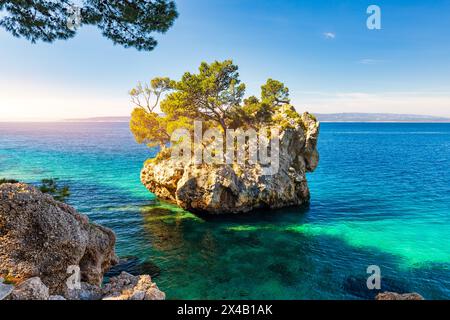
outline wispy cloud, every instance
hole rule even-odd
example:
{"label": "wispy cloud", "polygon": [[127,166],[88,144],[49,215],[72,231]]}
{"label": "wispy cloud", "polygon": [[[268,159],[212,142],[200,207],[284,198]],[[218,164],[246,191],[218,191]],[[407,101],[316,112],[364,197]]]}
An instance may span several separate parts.
{"label": "wispy cloud", "polygon": [[336,34],[332,32],[327,32],[323,33],[323,34],[326,39],[334,39],[336,38]]}
{"label": "wispy cloud", "polygon": [[383,62],[383,60],[374,59],[366,58],[367,59],[362,59],[357,61],[358,64],[371,65],[373,65],[378,64]]}

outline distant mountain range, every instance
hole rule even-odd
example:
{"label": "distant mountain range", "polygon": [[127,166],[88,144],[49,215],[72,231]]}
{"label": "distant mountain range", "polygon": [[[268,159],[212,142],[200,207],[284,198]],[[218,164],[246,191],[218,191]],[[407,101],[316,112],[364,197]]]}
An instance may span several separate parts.
{"label": "distant mountain range", "polygon": [[334,114],[314,114],[320,121],[325,122],[450,122],[450,118],[431,116],[425,115],[403,114],[375,113],[336,113]]}
{"label": "distant mountain range", "polygon": [[[375,113],[342,113],[326,114],[314,113],[318,120],[324,122],[435,122],[440,123],[446,122],[450,123],[450,118],[431,116],[425,115],[403,114]],[[129,122],[130,117],[98,117],[79,119],[68,119],[65,121],[76,122]]]}

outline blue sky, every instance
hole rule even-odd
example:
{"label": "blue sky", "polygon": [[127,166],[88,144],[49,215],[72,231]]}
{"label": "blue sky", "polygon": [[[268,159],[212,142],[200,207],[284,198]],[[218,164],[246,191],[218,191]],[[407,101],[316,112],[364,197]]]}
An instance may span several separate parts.
{"label": "blue sky", "polygon": [[[94,27],[82,27],[75,38],[50,44],[31,44],[0,29],[0,120],[52,120],[83,117],[128,115],[132,108],[126,92],[139,81],[147,81],[156,76],[169,76],[177,79],[185,71],[195,71],[201,61],[232,59],[239,65],[241,78],[248,86],[247,94],[258,94],[260,85],[269,77],[281,80],[290,88],[293,103],[299,111],[307,110],[319,113],[346,112],[381,112],[426,114],[450,116],[450,1],[439,0],[427,1],[369,1],[349,0],[345,1],[243,0],[177,0],[179,15],[173,28],[163,35],[156,35],[160,43],[153,52],[142,52],[115,46]],[[370,30],[366,28],[367,7],[372,4],[380,6],[382,13],[382,30]]]}

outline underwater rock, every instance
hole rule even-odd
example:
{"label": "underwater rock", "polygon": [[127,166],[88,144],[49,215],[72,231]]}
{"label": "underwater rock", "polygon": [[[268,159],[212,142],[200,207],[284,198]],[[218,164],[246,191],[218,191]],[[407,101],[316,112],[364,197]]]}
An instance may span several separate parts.
{"label": "underwater rock", "polygon": [[[301,205],[309,202],[310,194],[306,179],[306,172],[313,172],[318,165],[319,155],[316,147],[319,133],[319,122],[307,112],[300,117],[290,105],[280,109],[278,116],[290,122],[290,126],[280,131],[279,144],[279,161],[278,170],[272,175],[265,174],[263,166],[258,163],[254,164],[247,164],[242,167],[237,164],[195,164],[193,159],[187,164],[170,157],[156,161],[148,161],[141,172],[141,180],[148,190],[160,198],[173,202],[184,209],[198,213],[220,214],[235,213],[243,213],[258,209],[273,209]],[[290,118],[293,111],[298,118]]]}
{"label": "underwater rock", "polygon": [[382,277],[381,285],[381,289],[377,289],[369,290],[367,286],[367,277],[362,275],[360,276],[350,276],[345,279],[342,286],[345,291],[357,297],[368,300],[373,300],[377,295],[383,291],[402,292],[408,292],[409,290],[396,280],[386,277]]}
{"label": "underwater rock", "polygon": [[117,265],[113,266],[109,270],[104,276],[110,278],[120,275],[124,271],[130,274],[135,276],[145,274],[147,274],[154,278],[160,275],[161,269],[157,265],[150,261],[146,261],[142,262],[138,257],[131,256],[129,257],[125,257],[120,259]]}

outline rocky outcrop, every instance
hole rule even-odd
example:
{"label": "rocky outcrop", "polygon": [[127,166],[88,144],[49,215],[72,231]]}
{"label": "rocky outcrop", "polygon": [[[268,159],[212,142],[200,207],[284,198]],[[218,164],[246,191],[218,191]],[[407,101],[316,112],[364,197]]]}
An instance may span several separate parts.
{"label": "rocky outcrop", "polygon": [[104,286],[103,290],[104,300],[165,300],[165,294],[161,291],[159,289],[156,284],[152,282],[151,277],[148,275],[134,276],[123,271],[119,276],[112,278],[109,283]]}
{"label": "rocky outcrop", "polygon": [[47,300],[50,298],[49,289],[41,280],[39,277],[33,277],[21,283],[16,287],[14,289],[11,294],[10,299],[15,300]]}
{"label": "rocky outcrop", "polygon": [[102,296],[102,289],[100,286],[92,285],[88,283],[84,282],[82,282],[79,288],[68,288],[67,286],[63,294],[64,298],[68,300],[101,300]]}
{"label": "rocky outcrop", "polygon": [[50,196],[42,193],[33,187],[25,184],[2,184],[0,188],[0,274],[19,279],[26,279],[34,277],[39,277],[52,293],[59,293],[63,291],[66,279],[71,275],[67,273],[69,266],[79,266],[81,273],[81,280],[94,285],[100,285],[106,270],[118,260],[114,252],[115,236],[111,230],[91,223],[86,216],[79,214],[71,207],[63,203],[56,201]]}
{"label": "rocky outcrop", "polygon": [[[71,207],[55,200],[50,196],[42,193],[33,187],[25,184],[7,184],[0,184],[0,276],[5,276],[10,284],[5,284],[3,277],[0,277],[0,299],[19,300],[99,300],[105,297],[111,298],[153,299],[164,299],[164,295],[151,280],[150,275],[134,276],[124,273],[117,277],[112,277],[107,285],[102,287],[104,273],[119,260],[114,253],[115,236],[112,231],[104,227],[91,223],[86,216],[80,214]],[[80,283],[74,287],[68,286],[68,279],[72,274],[67,271],[80,269]]]}
{"label": "rocky outcrop", "polygon": [[94,286],[83,282],[80,289],[67,290],[63,295],[50,295],[48,287],[37,277],[30,278],[16,286],[9,286],[12,288],[1,300],[5,298],[8,300],[165,300],[165,295],[152,281],[150,276],[146,275],[134,276],[123,271],[119,276],[111,278],[109,282],[104,287]]}
{"label": "rocky outcrop", "polygon": [[[264,208],[272,209],[290,206],[297,206],[309,202],[310,194],[305,174],[314,171],[318,165],[319,155],[316,147],[319,133],[319,122],[309,114],[298,115],[292,107],[288,106],[276,116],[289,124],[281,131],[279,149],[279,164],[278,171],[273,175],[264,175],[263,167],[259,164],[248,164],[243,168],[236,164],[196,164],[192,161],[188,164],[169,158],[146,162],[141,173],[141,180],[147,189],[162,199],[170,201],[189,211],[212,214],[233,213],[241,213]],[[296,117],[291,117],[294,112]]]}
{"label": "rocky outcrop", "polygon": [[424,299],[420,294],[416,293],[411,293],[401,294],[393,292],[385,292],[377,295],[375,299],[378,300],[424,300]]}

